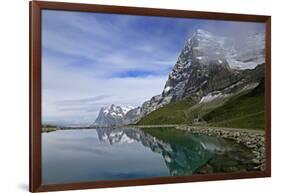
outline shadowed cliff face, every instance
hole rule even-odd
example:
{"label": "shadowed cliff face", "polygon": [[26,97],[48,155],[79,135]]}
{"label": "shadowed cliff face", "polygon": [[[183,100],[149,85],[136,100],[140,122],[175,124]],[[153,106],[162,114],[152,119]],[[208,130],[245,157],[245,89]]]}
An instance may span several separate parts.
{"label": "shadowed cliff face", "polygon": [[[200,173],[203,166],[211,160],[220,159],[228,163],[233,158],[227,157],[237,151],[241,159],[245,159],[252,156],[248,151],[226,140],[207,136],[200,136],[190,135],[186,133],[172,129],[162,128],[151,128],[143,130],[135,128],[112,129],[110,128],[100,128],[96,130],[100,141],[104,143],[108,143],[112,145],[119,144],[128,144],[136,142],[140,143],[149,148],[154,152],[161,154],[166,165],[171,175],[175,176],[184,175],[190,175],[194,173]],[[224,170],[223,163],[220,169]],[[242,163],[241,163],[242,167],[247,167]],[[235,160],[231,162],[235,165]]]}

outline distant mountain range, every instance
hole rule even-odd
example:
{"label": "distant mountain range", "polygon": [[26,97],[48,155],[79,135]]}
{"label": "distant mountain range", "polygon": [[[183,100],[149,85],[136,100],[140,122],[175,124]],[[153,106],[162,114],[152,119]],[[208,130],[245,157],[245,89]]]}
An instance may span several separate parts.
{"label": "distant mountain range", "polygon": [[117,106],[113,104],[109,106],[101,108],[98,116],[95,122],[96,125],[119,125],[123,124],[124,117],[128,111],[129,111],[135,108],[134,107],[128,106]]}
{"label": "distant mountain range", "polygon": [[[102,108],[95,122],[95,125],[114,126],[112,125],[141,124],[191,123],[196,119],[204,122],[203,117],[208,113],[224,104],[235,96],[247,94],[259,85],[263,84],[264,72],[264,34],[252,34],[244,38],[244,42],[237,42],[228,38],[215,36],[209,32],[202,30],[197,30],[186,42],[172,70],[169,74],[163,90],[161,94],[154,96],[148,101],[144,102],[141,107],[137,108],[111,105],[111,106]],[[184,115],[181,119],[176,115],[179,111],[172,112],[173,110],[183,107]],[[214,108],[202,111],[202,105],[207,103]],[[194,109],[199,108],[193,112],[186,111],[192,107]],[[210,105],[210,102],[215,102],[219,103]],[[181,106],[175,106],[180,104]],[[174,116],[174,118],[168,119]]]}

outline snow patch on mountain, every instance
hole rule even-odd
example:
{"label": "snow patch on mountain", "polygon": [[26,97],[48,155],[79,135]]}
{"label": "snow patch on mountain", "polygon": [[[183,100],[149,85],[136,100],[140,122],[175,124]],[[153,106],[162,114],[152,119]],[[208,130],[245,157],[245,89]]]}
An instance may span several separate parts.
{"label": "snow patch on mountain", "polygon": [[204,103],[212,102],[213,101],[217,99],[224,98],[228,97],[230,95],[219,93],[208,93],[207,95],[202,97],[199,103],[199,104]]}

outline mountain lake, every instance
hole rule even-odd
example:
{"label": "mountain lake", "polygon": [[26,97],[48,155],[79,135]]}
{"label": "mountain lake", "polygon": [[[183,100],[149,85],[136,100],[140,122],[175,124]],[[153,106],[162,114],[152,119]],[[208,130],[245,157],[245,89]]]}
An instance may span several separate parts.
{"label": "mountain lake", "polygon": [[98,128],[96,129],[87,129],[59,130],[47,133],[42,133],[42,182],[44,185],[51,184],[57,184],[79,182],[148,178],[170,176],[187,176],[195,174],[217,173],[250,171],[254,170],[254,165],[250,162],[254,157],[253,153],[246,147],[231,140],[208,136],[191,134],[172,128],[147,128],[143,129],[135,128]]}

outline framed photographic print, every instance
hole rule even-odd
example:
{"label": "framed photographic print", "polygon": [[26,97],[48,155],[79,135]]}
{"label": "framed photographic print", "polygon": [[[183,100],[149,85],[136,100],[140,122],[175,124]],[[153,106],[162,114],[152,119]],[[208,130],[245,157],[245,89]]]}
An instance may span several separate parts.
{"label": "framed photographic print", "polygon": [[31,192],[141,185],[216,180],[267,177],[271,174],[271,16],[235,14],[115,6],[33,1],[30,4],[30,188]]}

